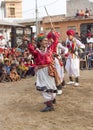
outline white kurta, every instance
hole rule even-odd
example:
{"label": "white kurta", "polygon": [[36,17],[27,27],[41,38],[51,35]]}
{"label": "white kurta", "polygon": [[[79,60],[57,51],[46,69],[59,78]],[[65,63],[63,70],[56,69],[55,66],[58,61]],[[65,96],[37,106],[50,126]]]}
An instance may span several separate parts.
{"label": "white kurta", "polygon": [[[79,67],[79,59],[78,54],[77,52],[74,56],[74,58],[70,52],[66,61],[66,66],[65,67],[67,72],[69,76],[73,76],[77,77],[80,76]],[[76,47],[79,48],[77,47],[81,48],[85,48],[85,45],[81,43],[78,39],[74,39],[76,40]],[[72,46],[72,40],[71,42],[68,38],[66,41],[66,45],[69,41],[70,46]]]}

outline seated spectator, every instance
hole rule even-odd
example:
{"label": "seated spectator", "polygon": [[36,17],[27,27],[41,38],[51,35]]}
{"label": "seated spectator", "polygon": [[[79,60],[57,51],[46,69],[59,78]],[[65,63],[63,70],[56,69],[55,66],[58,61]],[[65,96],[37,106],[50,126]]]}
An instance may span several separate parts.
{"label": "seated spectator", "polygon": [[91,69],[92,68],[92,64],[91,60],[93,59],[93,46],[90,42],[89,47],[87,57],[88,69]]}
{"label": "seated spectator", "polygon": [[85,11],[83,10],[81,10],[79,16],[83,17],[84,15],[85,17]]}
{"label": "seated spectator", "polygon": [[76,31],[75,36],[79,41],[81,41],[78,31],[77,33]]}
{"label": "seated spectator", "polygon": [[6,80],[6,71],[4,67],[4,65],[1,61],[0,63],[0,82],[5,82]]}
{"label": "seated spectator", "polygon": [[10,59],[6,58],[4,60],[4,66],[8,75],[10,74],[10,65],[9,60]]}
{"label": "seated spectator", "polygon": [[81,42],[86,45],[87,43],[86,37],[85,34],[81,33],[80,36]]}
{"label": "seated spectator", "polygon": [[28,72],[28,67],[25,66],[23,61],[20,61],[18,67],[18,74],[19,74],[21,78],[26,78],[27,70]]}
{"label": "seated spectator", "polygon": [[87,38],[86,41],[87,39],[87,44],[92,43],[93,43],[92,33],[90,32],[88,32],[87,34]]}
{"label": "seated spectator", "polygon": [[10,81],[10,65],[9,60],[10,59],[6,58],[4,60],[4,65],[6,76],[6,81]]}
{"label": "seated spectator", "polygon": [[90,15],[90,11],[86,8],[85,14],[85,18],[88,18]]}
{"label": "seated spectator", "polygon": [[33,65],[31,60],[29,59],[28,58],[25,64],[26,67],[28,67],[27,75],[31,75],[34,76],[35,74],[34,66]]}
{"label": "seated spectator", "polygon": [[76,17],[80,16],[80,14],[79,10],[77,10],[76,15]]}
{"label": "seated spectator", "polygon": [[17,72],[16,65],[17,64],[12,64],[11,67],[10,73],[10,77],[11,81],[15,81],[20,80],[20,77]]}
{"label": "seated spectator", "polygon": [[9,54],[8,53],[7,57],[9,60],[10,66],[12,64],[13,60],[13,55]]}
{"label": "seated spectator", "polygon": [[18,56],[16,57],[15,58],[15,62],[18,67],[19,63],[20,61],[21,63],[22,57],[23,56]]}

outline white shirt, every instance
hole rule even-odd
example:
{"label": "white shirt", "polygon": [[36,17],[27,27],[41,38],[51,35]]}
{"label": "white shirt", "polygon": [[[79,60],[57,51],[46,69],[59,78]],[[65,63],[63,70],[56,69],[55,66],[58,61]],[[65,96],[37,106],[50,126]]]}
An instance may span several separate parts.
{"label": "white shirt", "polygon": [[93,38],[87,38],[86,41],[87,39],[87,43],[93,43]]}

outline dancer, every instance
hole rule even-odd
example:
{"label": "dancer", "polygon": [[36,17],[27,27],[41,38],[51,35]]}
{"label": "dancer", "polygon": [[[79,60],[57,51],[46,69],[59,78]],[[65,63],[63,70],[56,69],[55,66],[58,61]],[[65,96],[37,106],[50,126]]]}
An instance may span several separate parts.
{"label": "dancer", "polygon": [[61,58],[61,53],[62,51],[64,56],[68,51],[69,50],[65,47],[60,43],[59,44],[59,40],[60,34],[59,33],[54,30],[56,29],[52,29],[48,34],[47,36],[49,43],[48,48],[49,48],[53,49],[53,53],[55,62],[55,65],[56,69],[61,81],[61,83],[58,87],[57,85],[57,88],[58,89],[57,94],[60,95],[62,94],[62,86],[65,86],[64,73],[64,69],[62,61],[63,60],[59,58]]}
{"label": "dancer", "polygon": [[[56,68],[58,73],[58,72],[61,80],[61,83],[62,83],[62,88],[67,86],[65,85],[65,79],[64,79],[64,64],[62,60],[63,60],[63,58],[65,58],[65,56],[68,53],[68,48],[62,45],[62,43],[58,43],[58,45],[57,45],[57,54],[58,54],[58,60],[60,64],[59,68],[56,63]],[[60,62],[61,61],[61,63]],[[62,64],[61,64],[62,63]]]}
{"label": "dancer", "polygon": [[[75,35],[75,32],[73,30],[69,30],[66,32],[68,37],[66,41],[66,45],[69,51],[68,54],[66,62],[66,67],[65,67],[67,72],[69,76],[69,80],[71,80],[66,84],[74,84],[75,86],[79,86],[79,75],[80,77],[79,68],[79,60],[78,51],[81,47],[82,49],[85,48],[85,45],[80,42],[80,41],[76,39],[74,35]],[[73,80],[72,76],[76,77],[75,78],[75,83]]]}
{"label": "dancer", "polygon": [[[39,34],[37,38],[37,46],[36,50],[32,44],[28,44],[28,48],[30,52],[34,57],[34,58],[36,65],[36,74],[37,78],[36,83],[37,90],[41,91],[43,96],[45,100],[46,107],[42,110],[40,111],[43,112],[52,111],[54,110],[53,101],[55,100],[57,91],[56,85],[57,85],[56,83],[60,84],[60,79],[59,79],[54,66],[54,62],[52,54],[52,51],[53,53],[52,49],[47,48],[48,44],[48,40],[44,34]],[[55,82],[56,81],[58,82]]]}

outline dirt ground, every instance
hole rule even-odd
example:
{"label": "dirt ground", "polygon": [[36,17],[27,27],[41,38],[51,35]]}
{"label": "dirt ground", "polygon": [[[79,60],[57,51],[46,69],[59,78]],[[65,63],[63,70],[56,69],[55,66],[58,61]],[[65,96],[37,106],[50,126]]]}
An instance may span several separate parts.
{"label": "dirt ground", "polygon": [[[34,85],[35,81],[35,77],[28,78],[26,79],[22,79],[21,81],[8,83],[0,83],[0,130],[93,130],[93,70],[83,70],[85,71],[81,71],[80,83],[80,87],[69,86],[65,86],[67,87],[63,89],[63,93],[61,96],[57,96],[57,103],[53,106],[55,107],[55,111],[44,113],[40,112],[41,109],[45,106],[43,103],[43,99],[39,92],[37,91],[36,90]],[[66,77],[66,81],[68,81],[67,75]]]}

